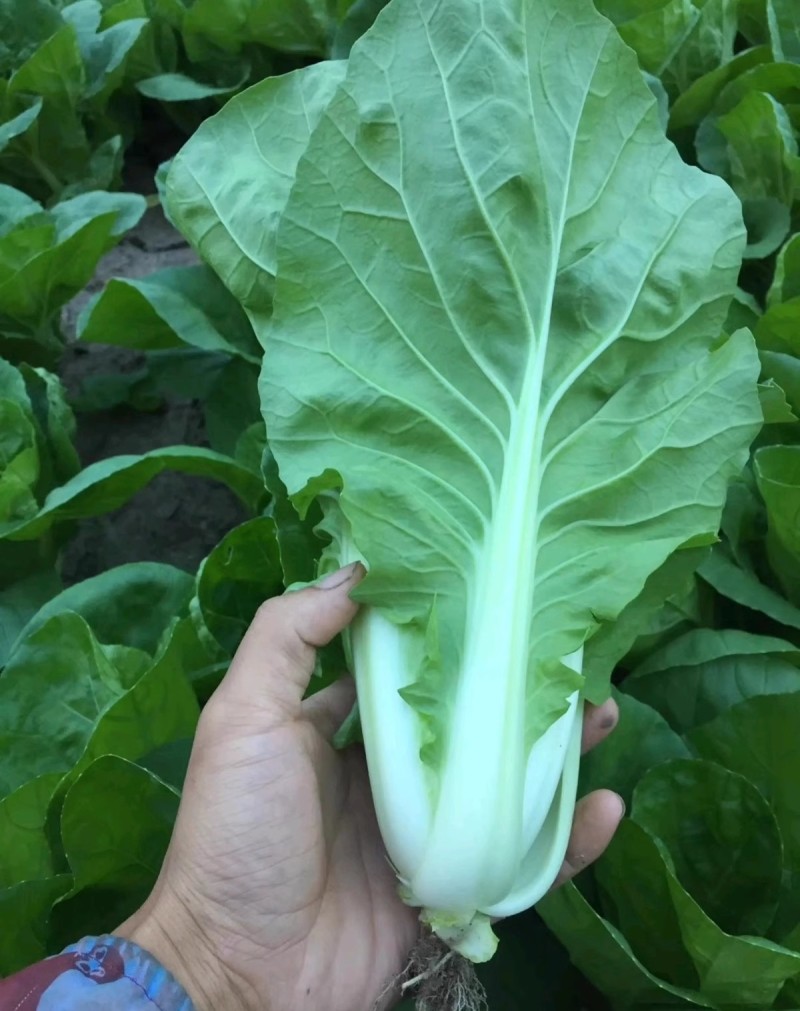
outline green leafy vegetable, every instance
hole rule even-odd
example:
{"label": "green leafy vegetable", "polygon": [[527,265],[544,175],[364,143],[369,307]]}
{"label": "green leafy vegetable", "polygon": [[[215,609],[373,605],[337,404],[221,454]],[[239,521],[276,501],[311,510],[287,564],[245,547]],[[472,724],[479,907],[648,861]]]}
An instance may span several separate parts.
{"label": "green leafy vegetable", "polygon": [[[406,896],[442,936],[477,960],[492,953],[488,918],[528,907],[546,891],[564,853],[576,781],[581,647],[601,623],[614,620],[676,548],[713,539],[728,480],[741,468],[761,417],[754,386],[757,368],[749,334],[718,340],[743,246],[738,206],[724,186],[684,166],[664,139],[654,99],[614,31],[585,4],[459,3],[456,33],[449,2],[422,15],[412,3],[394,0],[352,51],[343,82],[320,93],[320,69],[247,92],[221,112],[174,161],[167,183],[169,214],[201,248],[248,311],[266,350],[261,389],[270,449],[301,517],[318,498],[332,542],[325,564],[363,557],[371,570],[358,595],[370,606],[351,636],[362,722],[379,820]],[[244,203],[236,178],[209,169],[247,125],[247,150],[270,149],[247,179],[258,199]],[[309,138],[286,139],[283,124],[298,120],[306,81],[316,97]],[[454,859],[457,824],[475,828]],[[262,226],[282,214],[276,238]],[[268,218],[255,222],[251,206],[265,207]]]}

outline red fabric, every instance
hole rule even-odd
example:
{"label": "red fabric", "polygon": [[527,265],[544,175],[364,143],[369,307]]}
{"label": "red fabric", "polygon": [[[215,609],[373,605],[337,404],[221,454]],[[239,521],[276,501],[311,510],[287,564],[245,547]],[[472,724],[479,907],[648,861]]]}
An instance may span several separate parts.
{"label": "red fabric", "polygon": [[36,1011],[41,997],[57,977],[68,971],[77,970],[100,984],[113,982],[124,975],[124,961],[119,951],[105,945],[99,945],[88,953],[72,952],[58,955],[31,966],[17,974],[0,981],[0,1011]]}

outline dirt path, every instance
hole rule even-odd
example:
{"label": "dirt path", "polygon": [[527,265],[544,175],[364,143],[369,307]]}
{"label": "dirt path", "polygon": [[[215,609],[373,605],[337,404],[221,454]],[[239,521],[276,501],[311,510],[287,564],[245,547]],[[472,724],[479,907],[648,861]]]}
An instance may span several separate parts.
{"label": "dirt path", "polygon": [[[215,482],[176,474],[162,474],[125,506],[111,514],[80,522],[76,535],[64,553],[63,576],[66,583],[74,583],[122,563],[145,560],[165,561],[192,572],[224,533],[246,517],[237,499],[224,487]],[[110,373],[127,374],[137,370],[143,361],[140,355],[116,348],[81,344],[74,340],[77,317],[89,298],[113,276],[139,277],[167,267],[195,263],[197,258],[161,214],[160,208],[146,213],[142,223],[104,258],[90,287],[66,308],[61,321],[69,343],[60,372],[72,397],[81,393],[88,379]],[[144,412],[125,407],[78,416],[77,447],[84,465],[121,453],[137,453],[172,444],[208,445],[202,413],[196,401],[173,400],[157,412]]]}

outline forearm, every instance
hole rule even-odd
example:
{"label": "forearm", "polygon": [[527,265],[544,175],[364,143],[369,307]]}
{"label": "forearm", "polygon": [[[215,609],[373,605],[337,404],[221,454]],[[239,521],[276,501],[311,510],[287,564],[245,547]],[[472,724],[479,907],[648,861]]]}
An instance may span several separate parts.
{"label": "forearm", "polygon": [[15,975],[0,981],[0,1011],[84,1011],[89,1006],[95,1011],[194,1011],[194,1007],[183,987],[153,956],[133,942],[122,938],[105,935],[86,938],[58,955],[30,967]]}

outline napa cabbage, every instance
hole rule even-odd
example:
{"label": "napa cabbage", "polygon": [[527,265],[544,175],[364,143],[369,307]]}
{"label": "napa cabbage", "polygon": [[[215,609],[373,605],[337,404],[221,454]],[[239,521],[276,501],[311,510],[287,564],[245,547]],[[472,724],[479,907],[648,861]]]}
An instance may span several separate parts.
{"label": "napa cabbage", "polygon": [[[722,332],[746,241],[740,205],[725,183],[683,163],[664,135],[656,103],[631,52],[588,0],[392,0],[344,64],[334,62],[269,82],[235,100],[175,162],[171,209],[246,306],[265,350],[260,388],[272,459],[300,516],[322,508],[329,543],[323,569],[361,558],[369,572],[355,594],[364,605],[349,638],[377,819],[404,898],[443,939],[475,961],[489,958],[495,944],[490,922],[536,903],[551,884],[564,857],[576,794],[586,651],[674,552],[714,541],[728,482],[742,467],[761,418],[756,389],[758,361],[749,332]],[[225,184],[203,167],[237,139],[242,161]],[[590,694],[596,702],[609,687],[595,684]]]}

